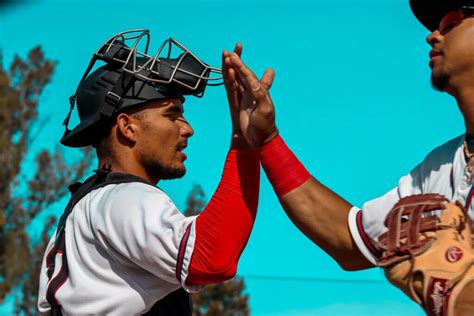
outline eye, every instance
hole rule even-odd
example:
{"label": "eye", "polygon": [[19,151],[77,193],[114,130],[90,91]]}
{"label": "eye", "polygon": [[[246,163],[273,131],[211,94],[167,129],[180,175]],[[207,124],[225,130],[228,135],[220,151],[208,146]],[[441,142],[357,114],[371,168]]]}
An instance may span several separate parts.
{"label": "eye", "polygon": [[166,117],[170,120],[174,122],[176,121],[180,121],[187,122],[183,115],[184,114],[176,113],[170,113],[165,115],[165,117]]}
{"label": "eye", "polygon": [[459,25],[461,21],[455,21],[457,22],[452,22],[448,24],[443,26],[442,29],[440,26],[440,31],[443,35],[447,33],[452,30],[455,26]]}
{"label": "eye", "polygon": [[166,117],[173,121],[174,121],[180,118],[181,116],[177,114],[169,114],[165,115]]}
{"label": "eye", "polygon": [[459,11],[454,11],[449,13],[441,20],[438,30],[443,34],[445,34],[458,25],[462,22],[465,17],[463,13]]}

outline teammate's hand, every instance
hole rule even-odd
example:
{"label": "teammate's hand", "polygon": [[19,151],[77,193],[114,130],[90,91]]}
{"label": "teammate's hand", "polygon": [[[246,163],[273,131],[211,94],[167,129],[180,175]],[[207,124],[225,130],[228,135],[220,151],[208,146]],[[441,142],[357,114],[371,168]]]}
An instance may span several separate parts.
{"label": "teammate's hand", "polygon": [[[229,104],[232,123],[232,147],[239,148],[247,148],[251,147],[243,135],[241,129],[239,109],[241,101],[242,95],[240,91],[237,86],[235,75],[235,70],[232,68],[230,60],[230,53],[224,49],[222,56],[222,68],[224,83],[226,90]],[[234,49],[234,53],[239,56],[241,56],[242,50],[242,45],[239,43],[237,43]]]}
{"label": "teammate's hand", "polygon": [[255,75],[242,61],[239,54],[235,52],[224,59],[224,64],[227,68],[228,82],[234,82],[234,90],[237,90],[235,102],[239,102],[239,107],[240,129],[247,142],[254,147],[259,147],[272,139],[278,135],[278,131],[275,122],[275,109],[269,93],[275,74],[272,69],[267,69],[260,80]]}

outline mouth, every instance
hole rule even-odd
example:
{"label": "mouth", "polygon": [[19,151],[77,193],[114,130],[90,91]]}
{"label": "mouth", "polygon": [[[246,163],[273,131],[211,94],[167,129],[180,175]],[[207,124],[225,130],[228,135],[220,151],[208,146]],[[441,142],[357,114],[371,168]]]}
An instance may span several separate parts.
{"label": "mouth", "polygon": [[429,64],[430,68],[433,68],[436,60],[441,56],[443,55],[441,51],[433,49],[434,50],[431,50],[429,54],[430,58]]}
{"label": "mouth", "polygon": [[429,54],[430,58],[431,59],[432,59],[438,56],[442,55],[442,52],[441,52],[437,50],[431,50]]}
{"label": "mouth", "polygon": [[186,160],[187,156],[186,155],[183,151],[187,146],[187,144],[181,144],[177,146],[178,157],[179,156],[184,160],[182,161]]}

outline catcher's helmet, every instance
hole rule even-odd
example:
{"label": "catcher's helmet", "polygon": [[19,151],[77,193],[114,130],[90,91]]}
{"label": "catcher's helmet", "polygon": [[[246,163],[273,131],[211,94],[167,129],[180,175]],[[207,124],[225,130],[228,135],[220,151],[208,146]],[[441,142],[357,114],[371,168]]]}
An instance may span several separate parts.
{"label": "catcher's helmet", "polygon": [[[184,101],[184,95],[202,96],[209,80],[219,80],[223,77],[210,77],[211,73],[221,74],[221,69],[208,66],[200,60],[187,49],[176,41],[170,38],[163,43],[155,56],[147,55],[149,40],[149,30],[134,30],[120,33],[114,36],[103,44],[94,55],[74,95],[70,99],[70,110],[64,122],[66,130],[61,140],[62,145],[73,147],[82,147],[95,144],[102,128],[109,126],[112,117],[118,113],[136,106],[150,100],[178,98]],[[76,100],[80,122],[72,131],[68,129],[69,120]],[[105,60],[106,64],[88,75],[97,60]],[[171,50],[174,45],[183,52],[175,58],[171,58]],[[137,46],[142,38],[146,38],[145,52],[138,51]],[[165,58],[159,55],[167,48]],[[132,39],[131,45],[126,44]]]}
{"label": "catcher's helmet", "polygon": [[428,29],[432,32],[438,28],[439,24],[444,16],[451,11],[460,9],[464,6],[474,8],[474,0],[410,0],[410,5],[414,14],[419,21]]}

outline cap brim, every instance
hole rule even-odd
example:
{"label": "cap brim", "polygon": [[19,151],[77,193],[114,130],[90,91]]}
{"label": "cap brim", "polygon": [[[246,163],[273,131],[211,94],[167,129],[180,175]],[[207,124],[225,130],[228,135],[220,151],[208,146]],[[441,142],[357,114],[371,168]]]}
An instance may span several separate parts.
{"label": "cap brim", "polygon": [[413,12],[416,17],[428,30],[433,31],[437,29],[441,20],[445,15],[451,11],[459,9],[462,3],[470,2],[469,1],[455,0],[410,0],[410,5]]}

